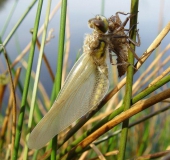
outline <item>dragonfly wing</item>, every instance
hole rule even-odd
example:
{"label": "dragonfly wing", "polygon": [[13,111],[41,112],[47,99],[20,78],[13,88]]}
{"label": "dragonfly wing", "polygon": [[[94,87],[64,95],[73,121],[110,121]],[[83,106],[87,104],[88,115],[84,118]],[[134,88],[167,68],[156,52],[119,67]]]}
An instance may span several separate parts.
{"label": "dragonfly wing", "polygon": [[94,64],[92,58],[87,54],[83,54],[80,58],[76,63],[73,68],[69,74],[67,79],[56,100],[53,105],[49,111],[37,125],[32,132],[29,138],[28,144],[29,148],[38,149],[42,147],[51,139],[57,134],[66,128],[75,121],[80,118],[97,105],[102,100],[106,93],[109,85],[108,78],[99,67]]}

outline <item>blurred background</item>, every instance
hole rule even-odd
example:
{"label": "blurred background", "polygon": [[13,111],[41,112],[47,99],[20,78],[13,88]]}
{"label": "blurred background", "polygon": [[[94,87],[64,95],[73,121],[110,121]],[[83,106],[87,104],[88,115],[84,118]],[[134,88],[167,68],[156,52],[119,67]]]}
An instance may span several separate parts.
{"label": "blurred background", "polygon": [[[24,55],[15,66],[15,69],[21,66],[22,70],[19,80],[23,90],[27,65],[29,54],[29,49],[28,45],[31,41],[32,37],[30,30],[34,27],[34,23],[37,10],[38,1],[34,0],[27,0],[23,1],[19,0],[0,0],[0,43],[6,43],[5,47],[12,64],[19,55]],[[65,75],[64,79],[82,52],[82,48],[85,35],[91,33],[92,31],[88,26],[88,20],[99,14],[103,15],[108,18],[110,17],[119,11],[129,13],[131,1],[129,0],[79,0],[72,1],[68,1],[67,13],[67,20],[65,44],[66,44],[65,53],[68,57],[63,67],[65,70]],[[127,151],[128,157],[131,157],[144,154],[154,153],[168,148],[169,144],[169,134],[170,130],[169,125],[169,111],[158,114],[158,115],[137,125],[129,130],[128,140]],[[138,26],[141,42],[141,46],[136,48],[136,54],[140,57],[150,45],[161,31],[170,21],[170,0],[139,0]],[[169,67],[169,63],[166,62],[163,66],[159,65],[167,58],[170,58],[169,48],[165,54],[161,53],[170,42],[170,33],[163,40],[159,47],[158,47],[134,76],[134,83],[138,84],[134,90],[134,94],[138,93],[142,90],[165,70]],[[47,36],[48,41],[45,47],[44,52],[50,64],[50,65],[55,76],[56,71],[58,51],[58,45],[60,21],[60,0],[52,0],[51,12],[55,13],[49,23],[48,30],[49,36]],[[51,77],[44,61],[42,63],[40,78],[40,85],[38,89],[36,100],[36,105],[41,111],[40,116],[34,116],[35,124],[39,121],[49,108],[51,94],[53,85],[53,81]],[[115,97],[110,100],[107,106],[99,114],[107,113],[113,111],[116,107],[120,106],[125,93],[123,88]],[[151,113],[153,113],[163,107],[169,105],[168,101],[165,103],[161,102],[156,105],[151,107],[145,111],[138,114],[130,119],[133,122]],[[0,124],[3,121],[5,110],[9,100],[9,94],[10,90],[8,86],[3,99],[0,120]],[[117,75],[117,66],[113,65],[111,72],[111,90],[123,78],[119,79]],[[24,123],[23,135],[21,143],[24,148],[25,136],[27,132],[27,125],[29,113],[29,108],[27,108]],[[40,19],[39,29],[41,28],[44,22],[46,13],[47,1],[44,1]],[[14,27],[22,17],[22,16],[28,9],[29,11],[15,32],[10,38],[8,42],[7,39]],[[35,76],[39,50],[36,45],[34,57],[32,77]],[[0,57],[0,74],[4,73],[7,68],[4,56],[1,52]],[[162,58],[151,69],[148,73],[145,73],[146,70],[153,61],[160,53]],[[34,83],[34,78],[31,78],[30,83],[28,97],[28,103],[30,103],[32,96],[32,90]],[[22,91],[17,88],[17,107],[19,113]],[[113,138],[114,150],[119,144],[119,133],[114,140],[114,136]],[[169,87],[168,83],[162,87],[161,87],[151,94],[152,95],[157,93]],[[121,20],[124,21],[127,16],[120,15]],[[119,125],[112,129],[115,131],[122,125]],[[105,149],[107,142],[100,146]],[[42,34],[38,38],[41,43]],[[30,6],[34,1],[34,5],[31,9]],[[84,131],[83,129],[80,131],[81,135]],[[100,121],[100,117],[95,121]],[[129,24],[125,27],[128,29]],[[148,77],[153,73],[152,77]],[[143,79],[139,78],[143,75]],[[8,131],[12,128],[8,127]]]}

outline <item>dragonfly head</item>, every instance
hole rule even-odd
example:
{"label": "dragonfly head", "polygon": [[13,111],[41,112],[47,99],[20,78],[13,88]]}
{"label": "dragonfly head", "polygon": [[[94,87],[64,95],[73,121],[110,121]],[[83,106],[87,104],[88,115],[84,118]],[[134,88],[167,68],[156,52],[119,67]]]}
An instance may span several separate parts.
{"label": "dragonfly head", "polygon": [[108,29],[108,21],[107,20],[104,16],[98,15],[94,18],[89,20],[88,23],[89,27],[94,29],[96,31],[100,33],[106,33]]}

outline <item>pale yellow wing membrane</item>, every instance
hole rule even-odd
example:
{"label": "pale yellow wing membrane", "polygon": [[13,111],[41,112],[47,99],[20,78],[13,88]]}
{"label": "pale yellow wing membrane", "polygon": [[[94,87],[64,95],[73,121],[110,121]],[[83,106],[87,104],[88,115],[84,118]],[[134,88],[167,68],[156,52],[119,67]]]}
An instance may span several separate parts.
{"label": "pale yellow wing membrane", "polygon": [[[93,109],[98,105],[105,95],[108,89],[109,84],[108,77],[102,72],[102,68],[94,64],[92,58],[89,54],[83,54],[76,63],[71,71],[68,76],[64,85],[51,109],[37,125],[32,132],[29,138],[28,144],[29,148],[38,149],[42,147],[51,139],[57,134],[66,128],[75,121],[80,118],[84,115],[89,111]],[[105,64],[106,69],[107,71],[107,67]]]}
{"label": "pale yellow wing membrane", "polygon": [[37,125],[34,129],[30,135],[28,142],[29,148],[39,149],[43,146],[56,135],[73,123],[75,121],[80,118],[84,115],[91,110],[95,109],[101,101],[105,95],[107,91],[109,86],[108,75],[108,68],[106,63],[107,51],[108,53],[107,45],[102,39],[103,34],[107,31],[108,25],[106,18],[102,16],[97,16],[93,19],[89,20],[89,26],[95,31],[91,34],[86,36],[83,47],[84,54],[78,60],[69,74],[56,100],[48,113],[44,117]]}

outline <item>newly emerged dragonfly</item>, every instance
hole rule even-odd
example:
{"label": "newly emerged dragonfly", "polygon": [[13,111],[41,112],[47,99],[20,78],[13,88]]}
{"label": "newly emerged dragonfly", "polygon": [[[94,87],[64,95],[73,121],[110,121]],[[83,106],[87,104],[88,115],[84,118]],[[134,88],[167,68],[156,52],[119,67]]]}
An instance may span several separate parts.
{"label": "newly emerged dragonfly", "polygon": [[40,149],[56,135],[65,129],[69,126],[75,121],[80,118],[88,112],[96,108],[106,94],[109,88],[108,71],[107,61],[109,53],[109,46],[110,36],[114,37],[114,34],[106,36],[109,28],[108,20],[104,17],[99,15],[94,18],[88,21],[89,27],[93,29],[93,33],[86,35],[84,42],[83,49],[83,54],[75,64],[69,74],[58,96],[53,105],[49,111],[37,125],[33,130],[29,137],[28,144],[29,148],[36,149]]}

